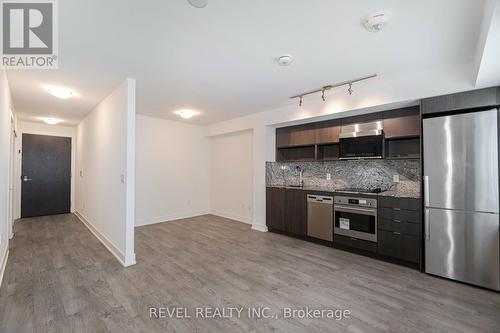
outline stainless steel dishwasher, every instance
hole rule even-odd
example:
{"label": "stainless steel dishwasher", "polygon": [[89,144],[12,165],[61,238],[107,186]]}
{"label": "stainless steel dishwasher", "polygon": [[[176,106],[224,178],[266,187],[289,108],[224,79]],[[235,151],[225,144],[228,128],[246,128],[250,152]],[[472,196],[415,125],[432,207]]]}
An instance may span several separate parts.
{"label": "stainless steel dishwasher", "polygon": [[333,241],[333,197],[309,194],[307,197],[307,236],[329,241]]}

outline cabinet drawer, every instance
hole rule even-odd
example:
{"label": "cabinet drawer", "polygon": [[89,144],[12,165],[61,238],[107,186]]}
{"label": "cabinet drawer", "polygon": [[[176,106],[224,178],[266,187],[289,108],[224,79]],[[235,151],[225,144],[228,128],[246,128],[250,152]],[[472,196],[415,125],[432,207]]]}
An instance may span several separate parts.
{"label": "cabinet drawer", "polygon": [[377,245],[376,243],[367,241],[344,236],[340,235],[334,235],[334,244],[337,244],[352,248],[357,249],[373,252],[377,252]]}
{"label": "cabinet drawer", "polygon": [[378,228],[387,231],[394,232],[398,232],[402,234],[406,234],[416,236],[420,236],[421,230],[421,224],[413,223],[402,222],[397,220],[379,219],[378,222]]}
{"label": "cabinet drawer", "polygon": [[385,256],[414,263],[419,263],[420,259],[420,238],[414,236],[402,234],[396,232],[392,232],[380,230],[378,233],[378,253]]}
{"label": "cabinet drawer", "polygon": [[418,211],[404,210],[397,208],[379,208],[378,213],[379,219],[397,220],[398,221],[412,223],[420,223],[420,215]]}
{"label": "cabinet drawer", "polygon": [[420,203],[420,199],[410,198],[384,197],[382,196],[378,198],[378,207],[393,208],[405,209],[406,210],[420,211],[421,207]]}

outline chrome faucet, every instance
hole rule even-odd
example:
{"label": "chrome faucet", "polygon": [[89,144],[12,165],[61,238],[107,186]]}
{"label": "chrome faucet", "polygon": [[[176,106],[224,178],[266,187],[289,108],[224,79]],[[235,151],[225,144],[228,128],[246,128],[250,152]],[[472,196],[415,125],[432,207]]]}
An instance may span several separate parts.
{"label": "chrome faucet", "polygon": [[297,166],[296,169],[297,173],[298,171],[299,181],[299,186],[302,187],[304,186],[303,174],[303,170],[299,167],[301,166]]}

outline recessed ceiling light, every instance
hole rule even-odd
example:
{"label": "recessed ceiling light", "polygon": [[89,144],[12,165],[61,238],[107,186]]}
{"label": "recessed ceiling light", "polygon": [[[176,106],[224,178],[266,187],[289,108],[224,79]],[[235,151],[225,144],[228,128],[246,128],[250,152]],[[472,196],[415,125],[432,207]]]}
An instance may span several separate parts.
{"label": "recessed ceiling light", "polygon": [[41,117],[37,119],[39,119],[43,121],[47,124],[51,125],[55,125],[63,121],[61,120],[56,118],[48,117]]}
{"label": "recessed ceiling light", "polygon": [[175,111],[176,114],[185,119],[189,119],[198,114],[200,113],[198,112],[193,110],[187,109],[183,109],[181,110]]}
{"label": "recessed ceiling light", "polygon": [[207,6],[208,2],[208,0],[188,0],[189,4],[196,8],[203,8]]}
{"label": "recessed ceiling light", "polygon": [[47,91],[54,96],[63,99],[67,99],[72,97],[75,95],[74,92],[69,89],[62,87],[55,86],[51,86],[47,88]]}

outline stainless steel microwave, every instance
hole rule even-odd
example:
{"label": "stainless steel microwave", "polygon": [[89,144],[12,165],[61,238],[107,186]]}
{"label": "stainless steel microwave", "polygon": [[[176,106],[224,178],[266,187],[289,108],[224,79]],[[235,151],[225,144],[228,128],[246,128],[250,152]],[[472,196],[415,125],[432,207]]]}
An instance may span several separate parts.
{"label": "stainless steel microwave", "polygon": [[381,159],[384,155],[384,138],[382,125],[382,121],[372,122],[373,123],[355,124],[346,126],[342,126],[341,130],[339,143],[340,147],[340,159]]}

